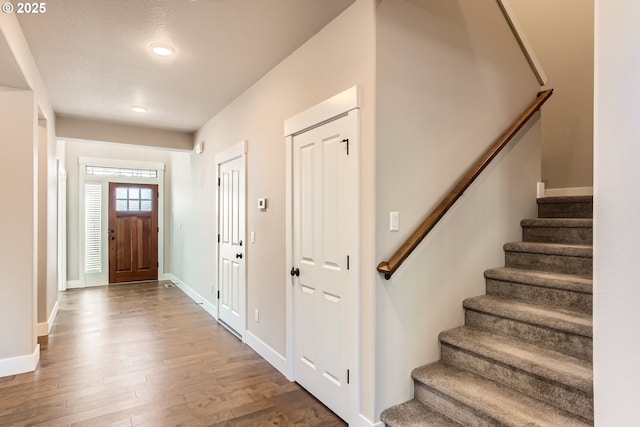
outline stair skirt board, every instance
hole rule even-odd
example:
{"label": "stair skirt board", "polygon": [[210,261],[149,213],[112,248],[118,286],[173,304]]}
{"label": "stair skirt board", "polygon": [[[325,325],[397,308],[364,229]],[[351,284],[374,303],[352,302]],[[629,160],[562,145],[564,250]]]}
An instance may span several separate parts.
{"label": "stair skirt board", "polygon": [[381,415],[381,420],[391,427],[430,426],[593,426],[592,309],[592,196],[580,196],[546,197],[538,199],[538,219],[522,219],[523,241],[505,244],[505,267],[485,271],[487,294],[462,301],[465,312],[465,325],[440,334],[441,360],[413,370],[414,399],[386,410]]}

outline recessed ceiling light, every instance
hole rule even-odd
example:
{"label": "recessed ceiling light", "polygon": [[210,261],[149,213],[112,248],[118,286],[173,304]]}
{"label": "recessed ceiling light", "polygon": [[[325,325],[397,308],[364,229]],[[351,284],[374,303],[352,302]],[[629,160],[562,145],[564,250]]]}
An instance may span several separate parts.
{"label": "recessed ceiling light", "polygon": [[171,56],[175,53],[175,49],[169,46],[160,44],[155,44],[151,46],[152,51],[157,55],[166,57]]}
{"label": "recessed ceiling light", "polygon": [[143,113],[147,111],[147,108],[143,106],[132,106],[131,108],[134,112]]}

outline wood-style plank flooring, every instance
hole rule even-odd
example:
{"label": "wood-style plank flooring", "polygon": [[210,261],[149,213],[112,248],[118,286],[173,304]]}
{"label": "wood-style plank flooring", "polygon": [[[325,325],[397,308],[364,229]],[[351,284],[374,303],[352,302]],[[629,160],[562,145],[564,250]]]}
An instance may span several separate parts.
{"label": "wood-style plank flooring", "polygon": [[176,287],[165,287],[166,282],[148,282],[67,291],[61,295],[59,312],[50,335],[40,339],[41,359],[36,372],[0,378],[0,426],[127,426],[335,426],[346,424],[298,385],[290,382],[251,349],[226,330]]}

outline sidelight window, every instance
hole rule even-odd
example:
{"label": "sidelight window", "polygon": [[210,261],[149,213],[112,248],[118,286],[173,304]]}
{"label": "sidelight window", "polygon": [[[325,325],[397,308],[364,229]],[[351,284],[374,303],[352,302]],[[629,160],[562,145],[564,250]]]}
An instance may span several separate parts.
{"label": "sidelight window", "polygon": [[101,238],[102,234],[101,230],[102,204],[102,185],[99,183],[85,183],[85,190],[85,273],[100,273],[102,269],[101,258],[101,246],[102,242]]}

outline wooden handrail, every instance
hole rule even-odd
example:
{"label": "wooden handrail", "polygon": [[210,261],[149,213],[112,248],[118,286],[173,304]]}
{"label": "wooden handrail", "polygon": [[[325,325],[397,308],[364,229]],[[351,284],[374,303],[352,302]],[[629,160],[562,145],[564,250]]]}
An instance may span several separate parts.
{"label": "wooden handrail", "polygon": [[382,261],[376,269],[388,280],[404,261],[462,195],[466,190],[497,155],[540,108],[552,94],[553,88],[539,93],[536,99],[506,131],[482,156],[467,172],[458,182],[454,188],[441,202],[393,255],[389,261]]}

